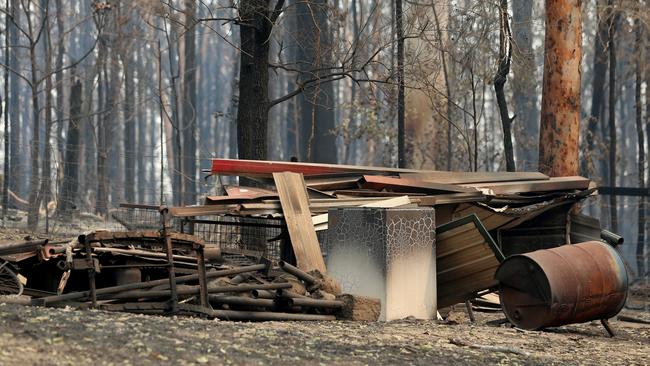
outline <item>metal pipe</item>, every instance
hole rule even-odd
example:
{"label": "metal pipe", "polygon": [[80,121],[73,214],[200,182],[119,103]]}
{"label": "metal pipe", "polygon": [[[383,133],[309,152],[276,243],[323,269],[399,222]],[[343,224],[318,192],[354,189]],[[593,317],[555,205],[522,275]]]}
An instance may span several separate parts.
{"label": "metal pipe", "polygon": [[251,291],[251,296],[253,296],[253,298],[266,299],[273,299],[277,297],[278,296],[274,293],[270,291],[266,290],[260,290],[256,289]]}
{"label": "metal pipe", "polygon": [[[116,254],[122,254],[143,257],[161,259],[166,259],[167,255],[164,253],[152,252],[143,250],[133,249],[108,248],[100,247],[96,247],[92,249],[94,252],[98,252]],[[194,263],[196,262],[197,258],[190,256],[186,256],[174,254],[173,257],[175,261],[182,261]]]}
{"label": "metal pipe", "polygon": [[319,283],[318,279],[305,272],[290,264],[283,261],[278,262],[279,267],[288,273],[293,275],[307,283],[309,285],[314,285]]}
{"label": "metal pipe", "polygon": [[23,242],[0,244],[0,256],[7,255],[15,254],[34,251],[47,244],[49,240],[45,239],[40,240],[32,240]]}
{"label": "metal pipe", "polygon": [[[103,288],[95,290],[97,295],[103,295],[132,290],[143,289],[168,284],[168,278],[156,280]],[[50,296],[34,299],[32,303],[35,305],[44,305],[55,302],[79,299],[87,297],[90,295],[89,291],[81,291],[58,295]],[[241,273],[258,271],[266,268],[266,264],[258,264],[247,266],[225,270],[206,272],[206,278],[217,278]],[[176,278],[176,283],[181,283],[198,280],[198,274],[182,276]]]}
{"label": "metal pipe", "polygon": [[306,298],[306,296],[302,295],[290,290],[284,289],[279,289],[277,290],[276,291],[276,295],[279,297],[295,298],[304,297]]}
{"label": "metal pipe", "polygon": [[604,241],[614,247],[616,247],[619,245],[623,244],[624,240],[625,239],[621,236],[610,231],[606,230],[602,230],[600,234],[601,239],[606,240]]}
{"label": "metal pipe", "polygon": [[286,301],[289,306],[294,306],[307,307],[318,308],[339,309],[343,307],[344,303],[338,300],[325,300],[306,298],[288,298]]}
{"label": "metal pipe", "polygon": [[330,315],[304,314],[273,312],[238,311],[232,310],[213,310],[209,313],[220,319],[225,320],[261,321],[274,321],[272,320],[281,321],[291,320],[302,321],[325,321],[336,320],[336,316]]}
{"label": "metal pipe", "polygon": [[[274,283],[270,284],[250,284],[235,286],[213,286],[207,288],[208,293],[248,292],[255,289],[274,289],[291,287],[291,284],[287,283]],[[129,291],[115,294],[110,297],[110,299],[131,299],[154,298],[168,296],[171,294],[171,290],[156,290],[152,291]],[[200,286],[191,286],[187,288],[176,289],[179,296],[195,295],[200,293]]]}
{"label": "metal pipe", "polygon": [[209,295],[209,299],[210,303],[224,304],[231,305],[253,306],[258,307],[274,307],[275,305],[274,301],[270,299],[263,299],[243,297],[235,296],[213,295]]}

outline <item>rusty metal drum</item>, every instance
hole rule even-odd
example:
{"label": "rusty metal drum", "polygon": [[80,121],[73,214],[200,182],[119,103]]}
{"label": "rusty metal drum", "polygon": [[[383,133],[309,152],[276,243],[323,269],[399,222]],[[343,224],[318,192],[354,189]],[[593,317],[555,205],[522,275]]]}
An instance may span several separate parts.
{"label": "rusty metal drum", "polygon": [[508,257],[498,268],[495,276],[500,284],[499,290],[501,303],[505,314],[511,323],[520,328],[533,330],[614,317],[622,308],[626,300],[628,287],[628,276],[623,262],[619,254],[610,245],[600,242],[592,241],[582,243],[557,247]]}

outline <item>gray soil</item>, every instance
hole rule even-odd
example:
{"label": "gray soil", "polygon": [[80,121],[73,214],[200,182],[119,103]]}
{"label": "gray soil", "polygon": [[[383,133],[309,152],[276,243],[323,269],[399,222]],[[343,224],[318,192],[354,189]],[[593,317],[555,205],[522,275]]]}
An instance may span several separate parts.
{"label": "gray soil", "polygon": [[[97,311],[34,307],[3,303],[0,307],[0,365],[192,365],[213,364],[260,365],[293,363],[311,365],[377,365],[416,364],[420,365],[548,364],[650,364],[650,325],[611,320],[618,335],[610,339],[598,322],[567,326],[547,331],[524,331],[503,326],[487,326],[486,321],[502,318],[502,314],[477,313],[477,324],[471,325],[461,310],[452,312],[451,322],[404,320],[386,323],[346,322],[273,322],[249,323],[175,317],[166,317]],[[625,311],[626,315],[650,319],[649,312]]]}

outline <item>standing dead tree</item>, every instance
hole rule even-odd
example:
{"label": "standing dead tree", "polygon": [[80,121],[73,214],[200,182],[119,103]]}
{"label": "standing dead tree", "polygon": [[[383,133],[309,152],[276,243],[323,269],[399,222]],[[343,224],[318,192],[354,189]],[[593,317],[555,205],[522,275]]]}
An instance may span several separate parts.
{"label": "standing dead tree", "polygon": [[507,76],[510,70],[512,51],[511,33],[508,18],[508,7],[507,0],[501,0],[499,10],[500,14],[499,57],[498,69],[494,81],[494,85],[502,126],[504,137],[504,150],[506,161],[506,170],[512,172],[516,170],[514,158],[514,153],[512,139],[512,130],[511,128],[514,118],[509,115],[507,102],[505,96],[504,87],[507,80]]}
{"label": "standing dead tree", "polygon": [[578,147],[580,115],[580,100],[581,76],[580,65],[582,57],[582,12],[580,0],[556,1],[546,0],[546,27],[542,103],[540,127],[540,144],[539,167],[540,171],[551,176],[567,176],[578,175]]}

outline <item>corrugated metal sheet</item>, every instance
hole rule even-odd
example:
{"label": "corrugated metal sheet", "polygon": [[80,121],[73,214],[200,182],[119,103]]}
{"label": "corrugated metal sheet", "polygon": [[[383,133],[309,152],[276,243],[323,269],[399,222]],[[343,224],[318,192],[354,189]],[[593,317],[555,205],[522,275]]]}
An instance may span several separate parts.
{"label": "corrugated metal sheet", "polygon": [[445,307],[464,301],[473,297],[476,292],[497,286],[497,282],[494,277],[497,267],[504,258],[502,253],[477,216],[473,214],[464,218],[439,226],[436,230],[436,247],[438,299],[438,307]]}

